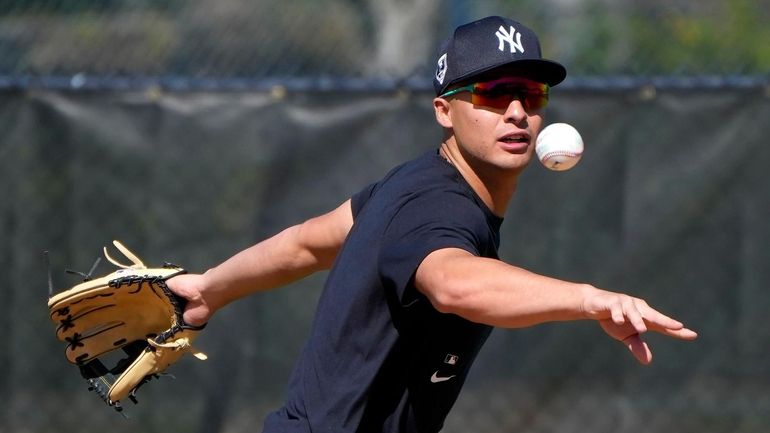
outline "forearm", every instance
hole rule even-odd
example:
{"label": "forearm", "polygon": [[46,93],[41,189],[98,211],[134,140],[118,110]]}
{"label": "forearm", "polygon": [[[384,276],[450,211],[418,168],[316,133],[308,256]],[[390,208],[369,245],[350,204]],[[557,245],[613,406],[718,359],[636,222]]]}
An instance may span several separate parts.
{"label": "forearm", "polygon": [[473,321],[499,327],[512,328],[525,327],[552,321],[576,320],[586,318],[583,308],[583,301],[589,294],[599,290],[589,285],[569,282],[536,274],[497,260],[474,257],[444,258],[442,260],[441,271],[428,276],[418,274],[418,289],[424,292],[439,311],[456,314]]}
{"label": "forearm", "polygon": [[188,274],[175,277],[168,281],[169,289],[187,300],[183,319],[189,324],[200,325],[207,322],[216,311],[229,303],[253,293],[274,288],[288,284],[320,270],[330,268],[353,223],[350,199],[337,208],[323,215],[309,219],[301,224],[293,226],[251,247],[236,254],[219,265],[210,269],[203,274]]}
{"label": "forearm", "polygon": [[697,338],[697,333],[685,327],[683,323],[668,316],[651,307],[642,299],[619,293],[602,290],[587,284],[579,284],[539,275],[497,260],[476,257],[463,250],[448,248],[430,253],[418,267],[415,277],[415,285],[431,302],[436,309],[445,313],[453,313],[472,321],[498,327],[513,328],[532,326],[545,322],[590,319],[598,321],[605,333],[614,339],[623,342],[641,363],[646,364],[652,360],[652,353],[640,335],[650,330],[671,337],[686,340]]}
{"label": "forearm", "polygon": [[204,273],[204,292],[208,300],[216,310],[233,301],[254,293],[286,285],[327,267],[327,261],[303,248],[297,241],[302,226],[294,226],[284,230],[276,235],[240,252]]}

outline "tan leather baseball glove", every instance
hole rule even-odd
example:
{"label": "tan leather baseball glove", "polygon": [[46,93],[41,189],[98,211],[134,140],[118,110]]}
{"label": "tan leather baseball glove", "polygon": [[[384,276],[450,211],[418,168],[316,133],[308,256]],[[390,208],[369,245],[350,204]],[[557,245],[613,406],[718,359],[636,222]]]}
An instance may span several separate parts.
{"label": "tan leather baseball glove", "polygon": [[82,375],[90,384],[89,389],[98,393],[107,404],[121,412],[120,401],[127,397],[136,403],[135,393],[139,387],[151,379],[156,378],[186,353],[191,353],[200,359],[206,359],[206,355],[194,351],[191,345],[203,326],[196,327],[184,323],[182,316],[186,300],[172,293],[165,281],[186,271],[176,265],[166,264],[158,268],[147,268],[141,260],[118,241],[113,241],[114,246],[133,263],[127,265],[114,260],[104,247],[105,257],[119,269],[105,276],[93,279],[86,275],[84,281],[67,290],[49,298],[48,305],[51,319],[57,325],[56,338],[66,343],[65,355],[68,361],[78,366]]}

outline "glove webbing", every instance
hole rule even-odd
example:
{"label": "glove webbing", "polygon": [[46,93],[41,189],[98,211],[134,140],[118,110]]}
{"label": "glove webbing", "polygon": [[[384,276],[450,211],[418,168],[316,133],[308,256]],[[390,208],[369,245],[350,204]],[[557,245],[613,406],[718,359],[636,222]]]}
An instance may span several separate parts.
{"label": "glove webbing", "polygon": [[[120,375],[142,351],[146,349],[147,345],[145,341],[137,340],[126,345],[122,348],[128,357],[119,360],[116,366],[109,370],[99,359],[94,359],[86,363],[79,366],[81,374],[89,384],[89,391],[93,391],[107,404],[114,407],[116,411],[121,412],[123,409],[118,402],[113,402],[109,400],[108,395],[109,390],[115,380],[115,376]],[[134,404],[138,403],[133,393],[129,397]],[[149,379],[145,379],[140,385],[146,382]]]}

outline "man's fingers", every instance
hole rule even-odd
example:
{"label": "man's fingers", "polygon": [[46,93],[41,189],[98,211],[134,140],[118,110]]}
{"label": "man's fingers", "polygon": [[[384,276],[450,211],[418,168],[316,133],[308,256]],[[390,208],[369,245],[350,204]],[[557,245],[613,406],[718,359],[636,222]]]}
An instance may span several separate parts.
{"label": "man's fingers", "polygon": [[[644,365],[650,364],[652,360],[652,353],[647,342],[644,341],[639,334],[634,334],[627,337],[622,341],[637,360],[639,362]],[[686,340],[692,340],[697,338],[697,333],[687,328],[683,328],[678,330],[666,330],[664,333],[669,336]]]}
{"label": "man's fingers", "polygon": [[212,312],[210,307],[204,301],[200,292],[195,284],[201,275],[191,274],[185,274],[173,277],[167,281],[168,288],[174,293],[187,301],[183,312],[183,319],[186,324],[194,326],[201,326],[205,324],[211,316]]}
{"label": "man's fingers", "polygon": [[[609,312],[609,318],[603,320],[609,320],[618,329],[611,329],[606,323],[602,325],[608,333],[618,340],[623,339],[627,332],[638,334],[642,334],[648,331],[652,331],[675,338],[685,340],[692,340],[697,338],[697,333],[685,327],[683,323],[658,311],[650,306],[643,299],[622,295],[618,295],[611,297],[599,297],[597,305],[601,306],[596,310]],[[638,355],[650,349],[641,350],[647,346],[640,343],[635,346]]]}
{"label": "man's fingers", "polygon": [[609,311],[610,317],[599,321],[603,330],[611,337],[622,342],[637,360],[640,364],[648,365],[652,360],[652,353],[647,343],[643,341],[640,335],[648,331],[653,331],[671,337],[683,340],[694,340],[698,336],[696,332],[684,327],[683,323],[660,312],[651,307],[642,299],[625,296],[605,303],[605,311]]}
{"label": "man's fingers", "polygon": [[640,310],[644,316],[645,320],[649,323],[657,327],[671,329],[680,329],[684,327],[683,323],[668,316],[654,309],[645,303],[640,306]]}
{"label": "man's fingers", "polygon": [[647,343],[640,338],[639,334],[635,334],[630,336],[623,340],[623,342],[637,360],[639,362],[644,365],[649,364],[652,360],[652,353]]}
{"label": "man's fingers", "polygon": [[194,307],[189,307],[189,303],[187,309],[183,313],[183,319],[186,324],[194,326],[202,326],[206,324],[210,315],[209,309],[205,307],[205,305],[200,304]]}
{"label": "man's fingers", "polygon": [[644,311],[644,319],[647,325],[648,329],[671,337],[687,340],[692,340],[698,337],[696,332],[685,327],[683,323],[664,314],[644,304],[641,309]]}
{"label": "man's fingers", "polygon": [[619,303],[615,303],[610,306],[610,312],[612,320],[615,324],[619,325],[623,325],[626,319],[625,316],[622,305]]}
{"label": "man's fingers", "polygon": [[624,297],[624,299],[619,300],[609,306],[609,311],[613,322],[618,325],[622,325],[627,323],[631,324],[637,333],[643,333],[652,327],[659,329],[680,329],[684,327],[682,323],[657,311],[649,306],[644,300],[630,297]]}
{"label": "man's fingers", "polygon": [[679,329],[661,328],[650,328],[654,331],[670,337],[685,340],[695,340],[698,336],[697,332],[687,328],[683,327]]}
{"label": "man's fingers", "polygon": [[644,316],[640,311],[638,307],[635,299],[631,298],[626,303],[624,308],[625,314],[637,333],[643,333],[647,331],[647,327]]}

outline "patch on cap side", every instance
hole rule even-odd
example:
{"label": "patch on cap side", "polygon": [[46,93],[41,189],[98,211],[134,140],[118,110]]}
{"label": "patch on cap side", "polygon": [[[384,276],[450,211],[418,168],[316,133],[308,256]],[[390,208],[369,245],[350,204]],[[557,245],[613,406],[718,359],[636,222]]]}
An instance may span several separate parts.
{"label": "patch on cap side", "polygon": [[445,53],[438,59],[437,66],[435,76],[436,80],[441,84],[443,84],[446,75],[447,69],[447,54]]}

